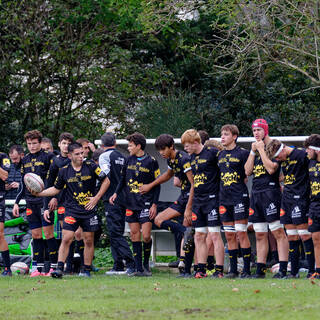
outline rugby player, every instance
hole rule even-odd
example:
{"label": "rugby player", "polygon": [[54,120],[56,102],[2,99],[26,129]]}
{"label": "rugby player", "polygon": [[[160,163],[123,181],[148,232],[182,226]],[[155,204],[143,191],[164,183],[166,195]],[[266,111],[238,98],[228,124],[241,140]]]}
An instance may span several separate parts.
{"label": "rugby player", "polygon": [[288,146],[275,139],[268,144],[266,149],[269,160],[274,159],[281,162],[281,166],[284,176],[284,188],[282,198],[280,214],[280,222],[285,225],[286,230],[289,242],[289,256],[291,263],[291,270],[289,278],[295,278],[299,277],[299,260],[300,256],[299,245],[299,237],[303,241],[307,262],[308,260],[308,273],[307,277],[311,277],[314,272],[314,249],[311,234],[308,230],[308,221],[307,216],[309,204],[310,187],[309,180],[309,162],[306,150]]}
{"label": "rugby player", "polygon": [[99,165],[101,169],[108,177],[110,181],[110,185],[103,198],[107,225],[110,236],[110,245],[112,256],[114,260],[113,268],[105,273],[108,275],[117,274],[121,272],[125,273],[123,261],[125,261],[127,269],[125,274],[130,274],[135,272],[135,263],[129,246],[127,241],[123,235],[125,227],[125,219],[126,209],[124,205],[125,201],[125,196],[124,192],[120,192],[113,206],[109,203],[109,199],[114,193],[121,177],[121,170],[125,163],[125,158],[116,148],[116,138],[114,134],[108,132],[102,135],[101,139],[103,151],[99,158]]}
{"label": "rugby player", "polygon": [[[46,176],[54,155],[41,149],[42,135],[40,131],[36,130],[33,130],[26,133],[24,136],[29,153],[21,160],[21,174],[22,176],[17,197],[13,209],[13,215],[18,218],[19,214],[19,202],[23,197],[26,201],[26,210],[27,220],[32,233],[33,245],[33,258],[36,262],[38,268],[29,275],[32,277],[43,275],[42,270],[43,272],[45,241],[42,235],[42,230],[46,239],[49,252],[49,259],[53,268],[57,258],[57,245],[56,240],[54,237],[54,220],[46,221],[43,216],[43,199],[32,194],[26,187],[24,183],[24,177],[26,173],[34,173],[40,176],[45,183],[46,181]],[[48,272],[47,276],[51,276]]]}
{"label": "rugby player", "polygon": [[[183,151],[178,151],[175,149],[174,140],[172,136],[168,134],[163,134],[158,136],[155,142],[155,147],[163,158],[167,160],[168,170],[150,184],[146,184],[140,187],[140,193],[144,194],[148,192],[153,188],[170,180],[174,176],[179,179],[181,191],[179,198],[168,208],[158,214],[155,218],[155,223],[159,228],[168,230],[176,233],[180,233],[184,234],[186,231],[186,227],[191,227],[192,221],[192,210],[193,188],[193,176],[192,174],[189,155]],[[187,267],[185,270],[185,256],[181,251],[180,261],[181,261],[179,270],[182,272],[182,276],[186,277],[191,276],[191,272],[189,266],[191,267],[193,255],[187,254],[187,258],[192,260],[187,262]],[[184,220],[182,225],[172,218],[174,218],[184,215]],[[191,233],[191,228],[187,231]],[[187,250],[188,254],[191,250]]]}
{"label": "rugby player", "polygon": [[309,176],[310,182],[311,196],[308,217],[308,231],[312,233],[312,238],[314,246],[315,259],[316,265],[315,273],[312,274],[312,278],[320,279],[320,134],[312,134],[305,142],[306,151],[310,160],[309,165]]}
{"label": "rugby player", "polygon": [[9,252],[8,245],[5,239],[4,229],[5,215],[5,182],[8,177],[10,169],[10,160],[5,153],[0,152],[0,249],[3,262],[5,268],[1,275],[4,276],[11,276],[12,274],[10,268],[10,257]]}
{"label": "rugby player", "polygon": [[200,136],[197,131],[193,129],[189,129],[182,134],[181,141],[186,152],[191,155],[191,166],[194,179],[194,196],[192,208],[192,224],[195,229],[195,242],[198,264],[198,269],[195,274],[195,278],[203,278],[207,276],[206,271],[207,255],[208,255],[206,239],[208,231],[213,243],[216,261],[215,270],[211,277],[223,277],[224,251],[224,247],[220,232],[221,225],[219,217],[219,202],[218,198],[219,188],[219,170],[217,164],[217,157],[218,149],[210,147],[205,147],[201,142]]}
{"label": "rugby player", "polygon": [[[58,177],[53,186],[38,193],[34,193],[38,197],[53,197],[57,195],[65,188],[65,214],[63,224],[63,238],[59,249],[58,262],[58,268],[51,273],[52,277],[59,278],[63,277],[64,264],[68,254],[70,245],[73,240],[75,232],[80,225],[83,230],[84,242],[84,268],[79,274],[79,276],[90,277],[91,266],[94,253],[94,232],[99,229],[99,223],[96,211],[96,205],[107,189],[110,182],[104,173],[93,161],[84,161],[83,150],[82,145],[78,143],[73,143],[68,146],[68,155],[71,162],[59,170]],[[99,190],[96,194],[96,179],[103,180]]]}
{"label": "rugby player", "polygon": [[289,244],[283,226],[280,222],[281,193],[279,180],[280,168],[278,161],[268,159],[266,154],[265,147],[271,140],[269,133],[268,123],[263,119],[256,119],[252,124],[252,130],[256,142],[252,143],[250,154],[245,165],[245,172],[247,176],[253,175],[253,183],[250,201],[249,218],[249,222],[252,222],[255,233],[257,253],[257,269],[254,278],[265,278],[266,270],[266,262],[268,251],[268,226],[277,241],[278,254],[280,261],[279,273],[273,277],[278,278],[282,278],[286,276],[287,269]]}
{"label": "rugby player", "polygon": [[[52,187],[55,181],[58,176],[59,170],[66,165],[70,163],[70,160],[68,156],[68,145],[74,142],[74,137],[71,133],[65,132],[60,134],[59,139],[58,146],[60,150],[60,154],[54,157],[50,166],[48,173],[46,184],[46,188]],[[61,192],[58,196],[58,198],[51,198],[53,199],[47,198],[45,199],[44,214],[44,218],[48,223],[50,219],[50,212],[54,211],[54,210],[58,209],[58,220],[62,226],[65,211],[64,204],[65,199],[64,198],[64,192]]]}
{"label": "rugby player", "polygon": [[219,198],[220,202],[219,211],[221,220],[223,224],[228,245],[228,250],[230,261],[230,271],[226,276],[229,278],[234,278],[238,276],[237,266],[238,246],[237,235],[240,243],[241,251],[244,262],[244,267],[240,277],[243,278],[251,278],[250,268],[251,252],[251,247],[247,232],[249,208],[249,203],[248,190],[246,184],[246,176],[244,166],[249,156],[249,152],[241,147],[237,146],[236,142],[239,135],[239,131],[236,125],[228,124],[221,127],[221,142],[225,150],[220,151],[218,155],[218,164],[220,171],[220,187]]}
{"label": "rugby player", "polygon": [[[141,195],[139,189],[142,185],[151,183],[159,176],[160,172],[158,162],[144,151],[146,144],[146,138],[141,134],[136,132],[126,137],[128,144],[128,149],[130,156],[127,158],[122,170],[122,177],[114,193],[109,200],[112,205],[114,205],[116,198],[125,187],[126,205],[126,221],[129,223],[136,270],[131,276],[152,276],[149,266],[149,260],[151,252],[152,241],[151,237],[152,221],[156,217],[158,200],[160,192],[160,186],[157,186],[147,193]],[[141,240],[141,230],[142,228],[143,250]],[[142,249],[144,254],[143,263],[142,260]]]}

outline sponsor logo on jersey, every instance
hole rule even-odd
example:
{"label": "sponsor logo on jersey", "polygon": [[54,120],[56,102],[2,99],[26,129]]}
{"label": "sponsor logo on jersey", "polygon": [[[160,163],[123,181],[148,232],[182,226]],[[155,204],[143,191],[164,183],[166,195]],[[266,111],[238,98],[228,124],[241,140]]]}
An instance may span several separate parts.
{"label": "sponsor logo on jersey", "polygon": [[268,215],[272,215],[277,213],[277,209],[274,203],[270,203],[269,207],[266,209],[266,214]]}
{"label": "sponsor logo on jersey", "polygon": [[132,210],[126,209],[126,216],[128,217],[133,215],[133,211]]}
{"label": "sponsor logo on jersey", "polygon": [[98,217],[96,215],[94,216],[91,218],[90,219],[90,223],[89,221],[90,225],[91,226],[98,225],[99,223]]}
{"label": "sponsor logo on jersey", "polygon": [[26,215],[28,216],[32,214],[33,213],[31,209],[29,208],[27,208],[26,211]]}
{"label": "sponsor logo on jersey", "polygon": [[298,207],[300,206],[295,206],[291,213],[291,217],[294,218],[300,218],[302,213],[300,208]]}
{"label": "sponsor logo on jersey", "polygon": [[234,206],[234,212],[237,213],[241,213],[245,212],[245,207],[243,203],[240,203]]}
{"label": "sponsor logo on jersey", "polygon": [[192,212],[192,221],[196,221],[197,219],[197,215],[196,214]]}
{"label": "sponsor logo on jersey", "polygon": [[75,218],[71,216],[68,216],[64,218],[64,222],[66,222],[68,224],[75,224],[76,223],[76,219]]}
{"label": "sponsor logo on jersey", "polygon": [[226,213],[227,209],[223,206],[219,206],[219,213],[222,214]]}
{"label": "sponsor logo on jersey", "polygon": [[59,207],[58,210],[58,214],[64,214],[65,212],[65,207]]}

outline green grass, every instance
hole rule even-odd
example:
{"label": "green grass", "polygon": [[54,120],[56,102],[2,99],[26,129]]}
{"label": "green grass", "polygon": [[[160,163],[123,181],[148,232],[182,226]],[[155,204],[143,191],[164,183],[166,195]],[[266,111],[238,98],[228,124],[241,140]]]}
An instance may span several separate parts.
{"label": "green grass", "polygon": [[93,275],[91,279],[85,279],[74,277],[66,277],[62,279],[40,278],[30,278],[22,276],[16,276],[9,279],[5,278],[0,279],[0,319],[88,319],[201,319],[316,319],[320,313],[319,297],[320,293],[320,281],[311,282],[303,278],[294,280],[275,280],[271,279],[261,280],[195,279],[177,279],[175,274],[164,272],[155,272],[153,277],[149,278],[108,277],[101,274]]}

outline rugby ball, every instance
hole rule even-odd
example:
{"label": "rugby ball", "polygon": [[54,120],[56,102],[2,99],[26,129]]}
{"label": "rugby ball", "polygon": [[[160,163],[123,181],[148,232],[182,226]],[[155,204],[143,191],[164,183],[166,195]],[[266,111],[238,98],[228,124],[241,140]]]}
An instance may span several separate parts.
{"label": "rugby ball", "polygon": [[28,189],[37,193],[38,193],[44,190],[44,183],[42,179],[39,175],[32,173],[26,173],[24,177],[24,182],[26,186]]}
{"label": "rugby ball", "polygon": [[29,268],[27,264],[23,262],[16,262],[12,264],[10,268],[12,273],[13,274],[17,275],[21,275],[28,274],[29,272]]}

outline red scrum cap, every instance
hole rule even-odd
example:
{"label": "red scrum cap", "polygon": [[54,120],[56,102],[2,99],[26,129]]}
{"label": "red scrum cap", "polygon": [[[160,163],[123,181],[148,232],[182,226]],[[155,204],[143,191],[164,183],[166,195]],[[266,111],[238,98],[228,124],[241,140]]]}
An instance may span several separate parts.
{"label": "red scrum cap", "polygon": [[267,124],[266,120],[262,119],[256,119],[252,124],[252,129],[255,128],[259,127],[260,128],[264,129],[265,136],[269,134],[268,123]]}

